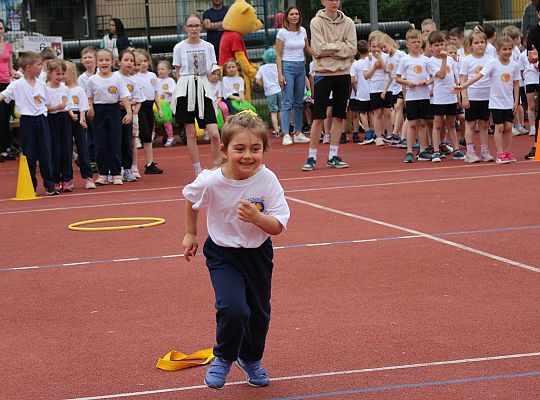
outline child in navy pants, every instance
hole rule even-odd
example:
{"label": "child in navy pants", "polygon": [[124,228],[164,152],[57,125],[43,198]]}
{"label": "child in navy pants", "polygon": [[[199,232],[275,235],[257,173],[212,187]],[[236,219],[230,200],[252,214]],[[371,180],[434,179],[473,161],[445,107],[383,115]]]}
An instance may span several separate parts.
{"label": "child in navy pants", "polygon": [[186,233],[183,241],[184,255],[187,261],[196,254],[198,246],[197,233],[198,209],[208,205],[207,222],[209,236],[204,246],[204,253],[215,293],[217,313],[216,344],[213,351],[215,356],[203,380],[207,386],[219,389],[223,387],[233,362],[245,373],[248,383],[253,386],[265,386],[269,384],[268,373],[261,365],[270,318],[271,281],[273,265],[273,250],[270,235],[276,235],[286,228],[290,213],[282,188],[274,174],[262,164],[262,156],[268,145],[265,124],[256,116],[244,111],[229,118],[222,129],[222,162],[220,167],[212,170],[203,170],[194,182],[184,188],[183,194],[186,199]]}
{"label": "child in navy pants", "polygon": [[44,184],[46,195],[58,195],[59,193],[54,187],[52,176],[51,151],[51,136],[46,116],[48,98],[46,85],[42,80],[37,79],[43,66],[43,61],[40,55],[34,52],[26,52],[21,55],[19,64],[24,73],[24,77],[10,84],[0,95],[0,101],[15,102],[21,115],[20,122],[20,135],[23,152],[27,159],[34,190],[37,188],[36,169],[36,164],[39,159],[40,171]]}

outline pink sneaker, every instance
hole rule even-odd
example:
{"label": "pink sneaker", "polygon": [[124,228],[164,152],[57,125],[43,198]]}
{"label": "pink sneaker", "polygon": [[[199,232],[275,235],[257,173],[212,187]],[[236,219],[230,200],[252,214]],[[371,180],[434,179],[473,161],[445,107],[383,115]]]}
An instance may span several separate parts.
{"label": "pink sneaker", "polygon": [[55,183],[54,185],[54,189],[60,192],[62,191],[62,183]]}
{"label": "pink sneaker", "polygon": [[506,153],[498,153],[495,160],[497,164],[504,164],[512,162],[507,158],[507,157]]}
{"label": "pink sneaker", "polygon": [[72,181],[67,181],[69,182],[63,182],[62,185],[63,192],[72,192],[73,190],[73,185]]}
{"label": "pink sneaker", "polygon": [[506,152],[505,155],[506,155],[506,159],[510,161],[508,162],[517,162],[517,160],[515,156],[512,152]]}

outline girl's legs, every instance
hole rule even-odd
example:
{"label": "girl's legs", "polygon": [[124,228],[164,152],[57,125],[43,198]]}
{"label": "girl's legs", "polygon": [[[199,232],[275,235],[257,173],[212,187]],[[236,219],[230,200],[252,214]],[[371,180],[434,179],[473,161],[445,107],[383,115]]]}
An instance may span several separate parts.
{"label": "girl's legs", "polygon": [[[212,155],[215,165],[218,165],[218,163],[221,158],[220,151],[220,136],[217,124],[206,124],[206,130],[210,136],[211,144],[211,151]],[[198,154],[198,148],[197,151]]]}
{"label": "girl's legs", "polygon": [[185,123],[184,126],[185,126],[187,145],[188,153],[191,159],[194,170],[196,175],[202,172],[202,168],[200,162],[199,153],[197,145],[197,140],[195,127],[194,123]]}
{"label": "girl's legs", "polygon": [[271,119],[273,130],[274,132],[278,133],[279,131],[278,114],[280,113],[275,112],[271,112]]}
{"label": "girl's legs", "polygon": [[503,138],[503,131],[504,133],[506,123],[501,123],[503,124],[496,124],[495,127],[495,131],[494,138],[496,149],[498,159],[500,154],[504,153]]}
{"label": "girl's legs", "polygon": [[372,111],[373,117],[373,123],[375,134],[379,137],[383,137],[384,135],[384,129],[383,112],[383,108],[379,108]]}
{"label": "girl's legs", "polygon": [[394,120],[393,133],[397,136],[399,136],[404,137],[401,134],[404,121],[404,116],[403,111],[404,107],[404,103],[403,99],[399,98],[398,98],[396,103],[394,106]]}
{"label": "girl's legs", "polygon": [[[384,108],[382,109],[383,113],[383,138],[385,135],[385,131],[388,136],[392,133],[392,109],[390,108]],[[387,94],[387,96],[391,96],[391,94]]]}
{"label": "girl's legs", "polygon": [[141,177],[138,167],[137,139],[139,135],[139,123],[138,114],[133,115],[132,133],[132,137],[131,141],[132,145],[132,155],[133,159],[132,163],[131,170],[134,176],[138,179],[142,178]]}
{"label": "girl's legs", "polygon": [[502,148],[503,152],[507,153],[511,153],[512,134],[511,123],[505,123],[504,126],[502,137]]}
{"label": "girl's legs", "polygon": [[528,118],[530,126],[529,129],[530,133],[534,133],[536,131],[535,118],[536,97],[536,93],[534,92],[532,93],[527,93],[527,100],[528,104],[527,109]]}
{"label": "girl's legs", "polygon": [[432,135],[432,143],[434,150],[434,152],[439,152],[439,148],[441,140],[441,134],[445,120],[445,116],[443,115],[435,115],[434,117]]}

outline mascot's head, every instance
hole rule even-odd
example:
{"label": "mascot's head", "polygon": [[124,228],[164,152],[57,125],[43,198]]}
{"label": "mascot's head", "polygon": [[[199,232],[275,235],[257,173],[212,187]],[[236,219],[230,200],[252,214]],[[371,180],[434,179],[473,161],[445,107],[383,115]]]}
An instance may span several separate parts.
{"label": "mascot's head", "polygon": [[255,10],[251,5],[244,0],[236,0],[230,7],[222,23],[223,29],[240,33],[242,36],[256,31],[263,28],[262,22],[257,18]]}

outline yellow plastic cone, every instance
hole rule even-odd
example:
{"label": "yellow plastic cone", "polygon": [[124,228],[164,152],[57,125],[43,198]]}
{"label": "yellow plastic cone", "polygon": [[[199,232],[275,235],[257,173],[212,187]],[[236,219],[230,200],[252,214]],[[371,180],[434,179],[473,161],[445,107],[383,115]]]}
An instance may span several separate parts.
{"label": "yellow plastic cone", "polygon": [[195,122],[196,136],[198,137],[202,137],[204,136],[204,132],[205,130],[201,128],[199,128],[199,126],[196,119],[195,118]]}
{"label": "yellow plastic cone", "polygon": [[12,200],[29,200],[40,199],[36,195],[31,178],[26,156],[21,156],[20,159],[17,188],[16,191],[16,197]]}
{"label": "yellow plastic cone", "polygon": [[201,350],[188,355],[181,352],[173,351],[167,353],[164,357],[159,359],[156,367],[163,370],[172,371],[193,367],[208,364],[214,357],[212,348]]}

